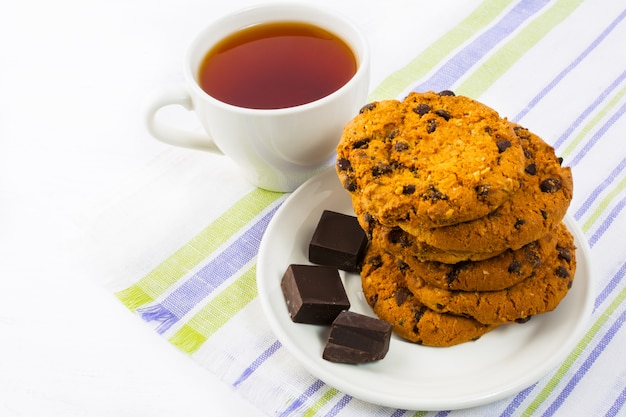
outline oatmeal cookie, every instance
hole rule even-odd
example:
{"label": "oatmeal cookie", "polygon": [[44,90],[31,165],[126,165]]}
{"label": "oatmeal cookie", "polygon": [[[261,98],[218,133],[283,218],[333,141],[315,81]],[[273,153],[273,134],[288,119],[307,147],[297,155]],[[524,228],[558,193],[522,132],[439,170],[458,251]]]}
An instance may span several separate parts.
{"label": "oatmeal cookie", "polygon": [[370,216],[366,215],[359,217],[359,221],[362,225],[372,243],[390,252],[405,259],[411,258],[417,261],[427,262],[431,261],[447,264],[455,264],[466,261],[482,261],[499,255],[505,251],[495,252],[482,252],[474,251],[470,243],[465,250],[453,251],[448,251],[433,247],[423,242],[419,241],[413,236],[398,226],[392,227],[382,226]]}
{"label": "oatmeal cookie", "polygon": [[532,241],[536,240],[561,222],[570,204],[573,193],[573,180],[570,168],[561,166],[562,160],[555,155],[554,149],[537,135],[518,125],[511,124],[516,134],[521,141],[526,157],[526,164],[521,188],[509,199],[494,211],[483,217],[469,222],[438,228],[432,228],[403,224],[402,227],[419,241],[436,248],[446,251],[465,251],[469,247],[478,252],[501,252],[507,249],[518,249]]}
{"label": "oatmeal cookie", "polygon": [[448,290],[473,291],[498,291],[512,286],[530,277],[555,250],[557,241],[557,234],[562,233],[560,229],[565,226],[561,224],[557,229],[549,232],[541,238],[528,244],[517,250],[507,250],[499,255],[480,261],[464,261],[453,264],[447,264],[433,261],[427,262],[420,261],[412,256],[404,256],[400,253],[396,255],[408,264],[414,271],[426,284]]}
{"label": "oatmeal cookie", "polygon": [[428,92],[410,94],[402,101],[388,100],[371,103],[362,108],[359,114],[346,125],[337,149],[336,170],[344,188],[350,192],[356,213],[369,213],[387,227],[399,225],[408,228],[434,228],[469,221],[486,215],[496,209],[520,188],[525,165],[525,160],[519,137],[514,133],[510,124],[491,108],[467,97]]}
{"label": "oatmeal cookie", "polygon": [[407,288],[406,279],[413,273],[408,265],[375,246],[370,246],[366,255],[361,275],[363,291],[367,301],[379,318],[392,324],[394,332],[399,336],[409,341],[422,345],[442,347],[455,345],[477,339],[498,326],[482,324],[473,319],[450,314],[436,312],[420,303]]}
{"label": "oatmeal cookie", "polygon": [[566,227],[562,227],[559,234],[556,249],[529,278],[509,288],[498,291],[452,291],[439,288],[426,284],[417,274],[407,275],[407,286],[419,301],[435,311],[473,317],[479,322],[487,324],[498,324],[527,321],[531,316],[551,311],[555,309],[571,288],[574,278],[576,268],[575,247],[573,237]]}

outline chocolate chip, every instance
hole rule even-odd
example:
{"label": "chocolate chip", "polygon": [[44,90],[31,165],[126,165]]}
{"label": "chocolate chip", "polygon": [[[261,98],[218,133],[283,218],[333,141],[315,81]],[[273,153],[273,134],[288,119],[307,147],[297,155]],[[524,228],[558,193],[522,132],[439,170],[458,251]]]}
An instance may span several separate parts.
{"label": "chocolate chip", "polygon": [[391,131],[387,134],[387,139],[394,139],[400,132],[400,130],[396,129],[395,129]]}
{"label": "chocolate chip", "polygon": [[381,267],[383,264],[382,259],[380,256],[376,255],[375,256],[371,256],[371,257],[367,259],[367,264],[371,265],[372,267],[372,271],[377,269]]}
{"label": "chocolate chip", "polygon": [[399,259],[397,261],[397,266],[400,271],[404,271],[409,268],[409,265],[405,262]]}
{"label": "chocolate chip", "polygon": [[353,149],[357,149],[368,148],[369,143],[371,139],[369,138],[364,138],[353,143],[352,147]]}
{"label": "chocolate chip", "polygon": [[510,147],[511,147],[511,142],[508,140],[500,140],[496,143],[499,153],[505,152],[504,151]]}
{"label": "chocolate chip", "polygon": [[517,231],[518,230],[526,223],[526,220],[522,219],[517,219],[514,225],[514,227]]}
{"label": "chocolate chip", "polygon": [[488,184],[482,184],[480,185],[475,187],[475,191],[478,199],[482,201],[486,199],[489,194],[490,189],[490,185]]}
{"label": "chocolate chip", "polygon": [[432,133],[436,130],[437,126],[436,121],[435,119],[431,119],[427,121],[427,131],[428,133]]}
{"label": "chocolate chip", "polygon": [[522,324],[528,322],[531,318],[533,316],[526,316],[528,317],[520,318],[516,319],[515,322],[519,324]]}
{"label": "chocolate chip", "polygon": [[378,294],[374,294],[371,298],[370,296],[370,300],[369,304],[373,307],[375,306],[378,300]]}
{"label": "chocolate chip", "polygon": [[368,103],[359,110],[359,114],[361,114],[365,112],[366,111],[370,111],[376,108],[377,104],[375,103]]}
{"label": "chocolate chip", "polygon": [[390,173],[393,171],[391,166],[387,164],[383,163],[378,164],[372,168],[372,176],[376,178],[388,173]]}
{"label": "chocolate chip", "polygon": [[409,149],[409,145],[405,142],[404,142],[399,141],[394,144],[394,150],[400,152],[404,151],[408,149]]}
{"label": "chocolate chip", "polygon": [[524,149],[524,155],[526,159],[533,159],[533,154],[530,150],[526,149]]}
{"label": "chocolate chip", "polygon": [[441,117],[445,120],[448,121],[451,117],[450,113],[445,110],[441,109],[434,111],[435,114]]}
{"label": "chocolate chip", "polygon": [[393,227],[387,235],[387,238],[391,244],[399,244],[403,247],[411,246],[411,243],[407,234],[405,231],[398,227]]}
{"label": "chocolate chip", "polygon": [[435,307],[439,310],[443,310],[445,306],[439,303],[436,303]]}
{"label": "chocolate chip", "polygon": [[570,263],[572,258],[571,259],[571,254],[569,249],[558,246],[557,247],[558,258],[567,262],[568,263]]}
{"label": "chocolate chip", "polygon": [[530,175],[536,175],[537,171],[537,169],[536,164],[532,163],[525,167],[525,172]]}
{"label": "chocolate chip", "polygon": [[540,188],[542,192],[547,193],[554,193],[560,190],[561,188],[561,181],[557,178],[548,178],[546,179],[540,183]]}
{"label": "chocolate chip", "polygon": [[401,288],[398,288],[394,295],[395,300],[397,305],[400,306],[404,303],[411,293],[408,289],[404,287],[399,287]]}
{"label": "chocolate chip", "polygon": [[486,126],[484,129],[485,132],[487,133],[491,133],[492,130],[490,126]]}
{"label": "chocolate chip", "polygon": [[508,272],[512,274],[514,273],[516,274],[520,272],[522,266],[521,262],[517,261],[512,261],[508,268]]}
{"label": "chocolate chip", "polygon": [[449,90],[443,90],[439,92],[438,95],[443,96],[455,96],[455,93],[453,91]]}
{"label": "chocolate chip", "polygon": [[448,200],[448,197],[444,194],[438,190],[432,185],[429,185],[428,190],[428,191],[421,196],[423,200],[430,200],[434,202],[437,201],[444,201]]}
{"label": "chocolate chip", "polygon": [[456,264],[450,265],[448,272],[446,274],[446,281],[448,285],[448,286],[457,279],[461,271],[465,269],[470,265],[470,261],[463,261]]}
{"label": "chocolate chip", "polygon": [[558,267],[557,267],[555,271],[555,275],[561,278],[568,278],[569,276],[569,272],[566,267],[560,266]]}
{"label": "chocolate chip", "polygon": [[562,165],[563,161],[563,158],[561,157],[559,157],[557,158],[559,165]]}
{"label": "chocolate chip", "polygon": [[357,187],[356,181],[352,179],[346,179],[343,184],[345,189],[350,192],[352,192],[356,191]]}
{"label": "chocolate chip", "polygon": [[422,116],[428,113],[431,109],[432,108],[428,105],[423,103],[421,103],[411,110],[414,110],[412,111],[421,116]]}
{"label": "chocolate chip", "polygon": [[416,189],[415,185],[411,184],[403,186],[402,194],[405,195],[410,195],[414,193]]}
{"label": "chocolate chip", "polygon": [[545,210],[541,209],[540,208],[540,212],[541,214],[543,219],[546,220],[548,219],[548,214]]}
{"label": "chocolate chip", "polygon": [[426,307],[422,307],[421,309],[417,310],[414,313],[414,317],[417,325],[422,318],[427,310]]}
{"label": "chocolate chip", "polygon": [[343,171],[352,170],[351,164],[349,160],[345,158],[341,158],[337,160],[337,166],[340,171]]}

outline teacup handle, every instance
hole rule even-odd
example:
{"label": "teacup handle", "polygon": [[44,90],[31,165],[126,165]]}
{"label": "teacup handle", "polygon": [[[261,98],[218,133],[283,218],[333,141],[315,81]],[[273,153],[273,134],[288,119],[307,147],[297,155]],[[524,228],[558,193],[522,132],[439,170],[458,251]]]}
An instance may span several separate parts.
{"label": "teacup handle", "polygon": [[189,111],[193,111],[193,102],[187,90],[183,85],[177,86],[167,87],[157,91],[149,98],[145,110],[145,123],[149,132],[157,139],[167,144],[211,152],[219,154],[224,154],[206,133],[203,134],[179,128],[165,123],[159,120],[157,116],[158,111],[166,106],[175,105],[180,105]]}

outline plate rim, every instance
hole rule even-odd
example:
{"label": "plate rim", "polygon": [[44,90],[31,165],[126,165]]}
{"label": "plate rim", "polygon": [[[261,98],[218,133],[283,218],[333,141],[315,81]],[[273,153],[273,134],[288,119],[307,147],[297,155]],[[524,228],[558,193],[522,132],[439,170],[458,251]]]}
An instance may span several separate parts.
{"label": "plate rim", "polygon": [[[592,267],[589,246],[576,222],[567,213],[563,221],[574,236],[577,249],[577,261],[576,282],[584,281],[583,303],[578,320],[565,341],[544,361],[542,366],[534,367],[522,381],[510,381],[501,389],[495,392],[464,398],[440,400],[415,397],[409,398],[382,393],[374,389],[365,390],[349,386],[349,382],[336,374],[318,369],[305,352],[289,336],[285,328],[281,327],[274,317],[270,298],[265,290],[267,277],[263,276],[263,263],[267,261],[272,244],[270,238],[280,226],[280,220],[285,212],[289,212],[303,194],[307,193],[317,183],[324,185],[334,179],[339,190],[341,186],[333,166],[309,179],[285,199],[269,223],[260,245],[257,260],[257,288],[263,311],[272,331],[280,342],[310,374],[344,393],[369,403],[396,408],[429,411],[448,410],[468,408],[488,404],[518,393],[533,384],[553,370],[566,358],[579,342],[585,332],[592,313],[593,302]],[[347,366],[344,364],[332,364],[339,366]],[[280,282],[279,276],[276,281]]]}

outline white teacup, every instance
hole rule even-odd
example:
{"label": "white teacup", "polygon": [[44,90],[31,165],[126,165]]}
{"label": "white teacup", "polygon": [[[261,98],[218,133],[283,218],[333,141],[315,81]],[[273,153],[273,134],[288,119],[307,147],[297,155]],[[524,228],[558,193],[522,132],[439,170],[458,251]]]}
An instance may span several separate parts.
{"label": "white teacup", "polygon": [[[310,177],[334,164],[335,150],[345,125],[365,103],[369,86],[369,49],[365,37],[354,24],[335,13],[315,6],[293,3],[277,3],[252,7],[227,16],[213,23],[197,36],[189,48],[184,64],[185,83],[177,88],[163,89],[154,96],[146,110],[146,123],[149,131],[156,138],[166,143],[225,154],[237,164],[251,183],[265,189],[284,192],[292,191]],[[349,46],[356,60],[356,73],[347,83],[327,96],[306,104],[277,109],[251,109],[225,103],[207,94],[198,83],[199,66],[207,53],[214,45],[232,33],[255,24],[282,21],[295,21],[316,25],[338,36]],[[208,135],[178,128],[156,116],[159,109],[171,105],[180,105],[195,113]]]}

